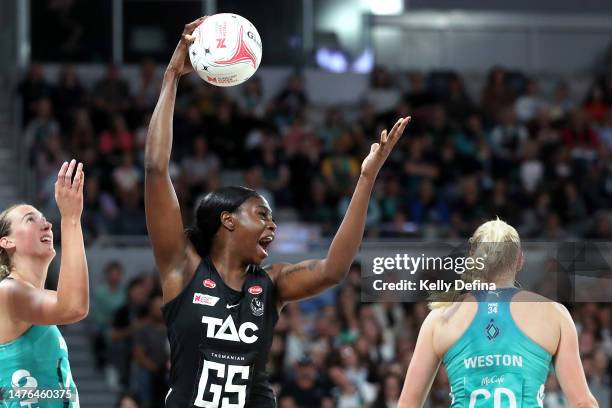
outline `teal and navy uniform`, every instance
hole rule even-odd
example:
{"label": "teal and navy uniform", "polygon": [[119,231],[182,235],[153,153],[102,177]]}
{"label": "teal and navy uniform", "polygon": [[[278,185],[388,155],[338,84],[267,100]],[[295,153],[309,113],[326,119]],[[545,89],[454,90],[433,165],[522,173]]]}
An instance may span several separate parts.
{"label": "teal and navy uniform", "polygon": [[[18,338],[5,344],[0,344],[0,386],[2,394],[0,401],[0,408],[79,408],[77,391],[71,374],[66,343],[57,326],[34,325]],[[22,399],[20,392],[26,395]],[[27,393],[32,397],[27,399]]]}
{"label": "teal and navy uniform", "polygon": [[472,322],[466,331],[445,354],[444,359],[451,387],[451,408],[472,408],[480,407],[503,408],[521,408],[543,407],[544,387],[550,367],[552,355],[526,336],[513,320],[510,311],[510,303],[512,298],[519,290],[515,288],[503,288],[495,291],[484,291],[472,292],[478,302],[478,310]]}

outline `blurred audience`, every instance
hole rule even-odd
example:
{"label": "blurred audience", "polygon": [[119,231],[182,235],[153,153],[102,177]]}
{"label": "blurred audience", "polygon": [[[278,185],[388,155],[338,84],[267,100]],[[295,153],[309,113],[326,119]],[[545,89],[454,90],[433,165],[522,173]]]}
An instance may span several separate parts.
{"label": "blurred audience", "polygon": [[[198,198],[223,183],[240,183],[258,189],[278,211],[310,224],[319,224],[323,235],[333,234],[345,210],[363,159],[384,128],[390,129],[398,115],[411,115],[415,118],[382,173],[370,205],[366,234],[370,237],[460,238],[470,235],[478,224],[497,215],[517,226],[524,239],[612,239],[612,75],[600,71],[581,100],[572,97],[571,84],[560,80],[548,95],[535,79],[496,66],[492,69],[478,99],[469,97],[460,74],[415,72],[397,75],[380,66],[371,73],[369,92],[353,107],[322,107],[312,103],[304,76],[293,73],[279,93],[266,100],[261,80],[254,78],[234,98],[219,88],[181,82],[174,123],[174,148],[170,169],[188,224]],[[85,161],[88,173],[83,224],[88,244],[105,234],[142,235],[146,233],[142,195],[142,165],[146,128],[160,87],[156,67],[149,61],[142,62],[137,81],[128,86],[117,66],[109,65],[106,74],[90,88],[80,80],[74,67],[64,67],[56,83],[45,79],[41,65],[33,64],[18,87],[23,102],[24,136],[29,143],[30,163],[38,178],[38,205],[52,207],[52,172],[66,157],[77,156]],[[415,343],[417,332],[428,311],[424,304],[360,304],[358,268],[342,287],[319,298],[284,308],[275,332],[269,367],[280,407],[394,408]],[[104,280],[92,291],[92,339],[99,368],[104,367],[109,385],[128,393],[116,405],[121,408],[156,407],[167,380],[168,347],[160,310],[159,286],[150,276],[139,276],[124,286],[122,266],[113,262],[105,267]],[[580,349],[588,379],[601,407],[610,407],[612,340],[612,307],[602,304],[577,304],[572,311],[579,330]],[[434,382],[426,407],[449,406],[448,381],[442,369]],[[548,381],[544,407],[566,406],[553,373]]]}

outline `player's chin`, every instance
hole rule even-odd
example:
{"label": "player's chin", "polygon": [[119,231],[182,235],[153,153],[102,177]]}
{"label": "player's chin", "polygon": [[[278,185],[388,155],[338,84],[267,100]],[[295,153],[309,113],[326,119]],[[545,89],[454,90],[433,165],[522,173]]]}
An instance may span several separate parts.
{"label": "player's chin", "polygon": [[39,254],[40,257],[45,258],[52,260],[56,255],[56,251],[51,245],[50,247],[44,248]]}

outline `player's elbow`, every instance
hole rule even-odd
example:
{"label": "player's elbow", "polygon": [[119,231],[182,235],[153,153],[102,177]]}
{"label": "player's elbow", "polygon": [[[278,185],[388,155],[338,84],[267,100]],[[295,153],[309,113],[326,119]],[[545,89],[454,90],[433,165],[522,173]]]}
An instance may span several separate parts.
{"label": "player's elbow", "polygon": [[322,261],[325,262],[324,270],[324,274],[326,279],[329,286],[333,286],[341,284],[347,276],[350,268],[338,267],[328,267],[326,261]]}
{"label": "player's elbow", "polygon": [[157,159],[151,156],[146,156],[144,165],[145,169],[145,172],[147,175],[164,174],[168,171],[168,163],[163,160]]}
{"label": "player's elbow", "polygon": [[64,309],[61,314],[59,324],[68,324],[75,323],[82,320],[86,318],[89,312],[89,306],[88,302],[86,303],[76,305],[72,305]]}

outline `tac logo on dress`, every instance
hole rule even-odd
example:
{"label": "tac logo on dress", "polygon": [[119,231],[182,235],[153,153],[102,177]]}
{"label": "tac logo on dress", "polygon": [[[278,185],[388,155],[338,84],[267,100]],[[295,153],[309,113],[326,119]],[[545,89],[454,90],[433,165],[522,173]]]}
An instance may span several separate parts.
{"label": "tac logo on dress", "polygon": [[216,283],[212,280],[207,278],[203,281],[203,285],[208,288],[212,288],[211,289],[216,287]]}
{"label": "tac logo on dress", "polygon": [[250,305],[252,312],[254,316],[262,316],[264,312],[264,304],[261,299],[257,298],[253,298]]}

